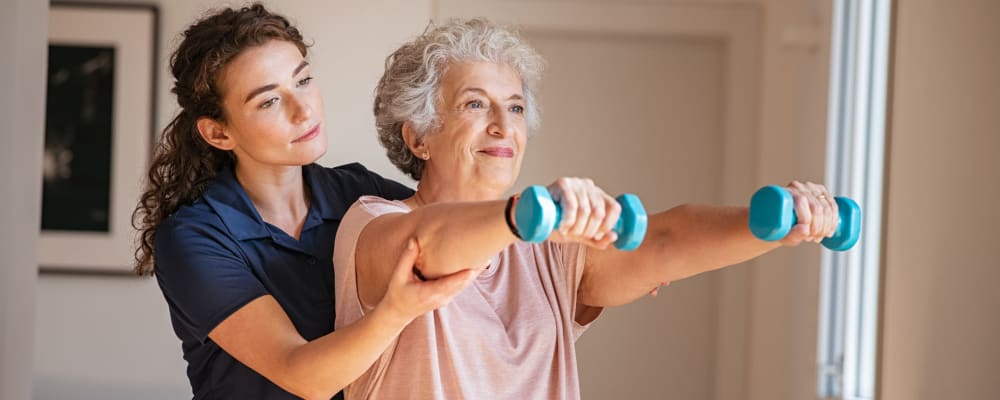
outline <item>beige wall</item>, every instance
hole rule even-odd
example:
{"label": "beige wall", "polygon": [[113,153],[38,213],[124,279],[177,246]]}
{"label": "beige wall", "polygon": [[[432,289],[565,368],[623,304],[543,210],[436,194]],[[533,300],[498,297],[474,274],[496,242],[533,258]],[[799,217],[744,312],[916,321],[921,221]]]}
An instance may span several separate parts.
{"label": "beige wall", "polygon": [[[724,152],[724,106],[725,48],[722,41],[702,38],[604,36],[591,33],[578,35],[529,32],[529,39],[547,59],[547,75],[540,91],[545,113],[542,131],[529,145],[517,187],[551,181],[560,176],[589,176],[611,193],[631,192],[640,196],[647,210],[662,210],[686,201],[717,202],[721,200]],[[657,398],[667,386],[675,398],[706,399],[712,398],[716,281],[711,274],[674,283],[661,297],[606,310],[600,320],[578,342],[581,389],[590,398]]]}
{"label": "beige wall", "polygon": [[948,2],[906,0],[897,2],[896,52],[888,173],[881,379],[880,397],[885,400],[956,399],[1000,399],[1000,388],[995,381],[1000,370],[1000,293],[995,286],[1000,280],[1000,262],[992,251],[1000,238],[995,226],[1000,225],[1000,159],[1000,46],[1000,2],[989,0]]}
{"label": "beige wall", "polygon": [[[604,356],[620,360],[623,354],[643,355],[643,349],[656,346],[668,356],[647,359],[625,370],[623,380],[585,383],[587,399],[605,394],[658,393],[677,398],[754,399],[811,399],[814,383],[816,307],[819,252],[814,246],[783,250],[750,265],[710,274],[666,288],[660,298],[609,312],[600,323],[613,324],[629,314],[646,313],[657,328],[671,332],[665,337],[639,326],[628,340],[599,327],[581,350],[582,370],[600,365]],[[116,277],[43,276],[39,278],[34,376],[36,399],[76,398],[80,399],[179,398],[188,392],[179,346],[169,327],[165,305],[153,281]],[[759,45],[760,72],[754,125],[746,128],[762,140],[749,150],[760,162],[755,168],[756,183],[738,182],[747,186],[785,182],[793,178],[822,180],[829,18],[829,1],[771,0],[700,0],[720,6],[760,7],[764,22]],[[371,88],[381,71],[382,59],[396,44],[420,31],[432,13],[434,0],[411,1],[401,0],[316,2],[300,0],[279,2],[278,10],[294,17],[306,34],[316,40],[312,55],[326,99],[331,147],[321,163],[331,165],[357,160],[391,177],[406,181],[387,161],[374,139],[370,109]],[[179,30],[203,12],[202,2],[194,0],[161,1],[161,62],[163,66]],[[169,76],[160,74],[158,124],[163,126],[174,113],[175,104],[169,93]],[[689,200],[710,201],[727,189],[709,186],[694,197],[663,197],[670,202]],[[683,386],[665,386],[672,381],[683,381]],[[650,3],[642,0],[629,0],[620,3]]]}
{"label": "beige wall", "polygon": [[0,97],[0,188],[0,269],[0,399],[25,400],[31,397],[31,374],[36,275],[38,237],[30,233],[37,231],[40,218],[42,136],[34,133],[43,131],[44,113],[46,5],[30,0],[16,0],[5,3],[0,18],[0,52],[6,59],[0,65],[0,87],[5,89],[6,95]]}
{"label": "beige wall", "polygon": [[[784,184],[794,179],[824,182],[825,147],[831,1],[793,1],[765,0],[767,7],[761,88],[760,139],[756,149],[759,155],[758,184]],[[745,386],[741,392],[730,391],[727,399],[811,399],[816,397],[816,355],[820,252],[819,246],[804,245],[791,249],[781,249],[755,260],[747,270],[746,336],[747,348],[744,373]],[[815,42],[814,47],[792,46],[799,39],[812,38]],[[722,290],[722,299],[728,299],[727,290]]]}

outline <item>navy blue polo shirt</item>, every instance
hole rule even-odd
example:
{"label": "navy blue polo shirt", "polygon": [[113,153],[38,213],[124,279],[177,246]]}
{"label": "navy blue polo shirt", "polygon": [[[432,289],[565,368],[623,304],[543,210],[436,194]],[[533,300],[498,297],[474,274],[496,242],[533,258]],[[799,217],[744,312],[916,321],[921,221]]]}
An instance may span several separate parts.
{"label": "navy blue polo shirt", "polygon": [[325,168],[314,164],[303,167],[304,181],[310,189],[311,202],[299,241],[263,220],[230,169],[222,170],[207,187],[205,193],[192,204],[183,206],[160,225],[156,232],[154,257],[156,278],[168,304],[174,331],[181,340],[184,357],[188,364],[187,372],[195,399],[297,399],[230,356],[207,336],[220,322],[252,300],[264,295],[272,295],[285,311],[301,335],[307,340],[313,340],[334,331],[334,274],[332,262],[335,235],[343,214],[361,195],[376,195],[391,199],[402,199],[413,195],[411,189],[373,173],[360,164],[355,163],[334,168]]}

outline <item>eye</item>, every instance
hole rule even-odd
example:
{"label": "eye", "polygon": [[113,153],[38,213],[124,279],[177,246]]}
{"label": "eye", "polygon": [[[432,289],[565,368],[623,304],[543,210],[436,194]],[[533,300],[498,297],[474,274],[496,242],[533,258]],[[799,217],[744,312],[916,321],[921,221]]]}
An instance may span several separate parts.
{"label": "eye", "polygon": [[314,78],[312,76],[308,76],[298,81],[298,86],[301,87],[306,86],[311,83],[311,82]]}
{"label": "eye", "polygon": [[275,104],[279,101],[279,97],[273,97],[268,99],[259,105],[258,108],[262,109],[266,109],[269,108]]}
{"label": "eye", "polygon": [[514,105],[510,107],[510,111],[519,114],[523,114],[524,110],[524,107],[520,105]]}
{"label": "eye", "polygon": [[478,100],[473,100],[466,103],[466,107],[472,109],[480,109],[484,108],[484,105],[482,101]]}

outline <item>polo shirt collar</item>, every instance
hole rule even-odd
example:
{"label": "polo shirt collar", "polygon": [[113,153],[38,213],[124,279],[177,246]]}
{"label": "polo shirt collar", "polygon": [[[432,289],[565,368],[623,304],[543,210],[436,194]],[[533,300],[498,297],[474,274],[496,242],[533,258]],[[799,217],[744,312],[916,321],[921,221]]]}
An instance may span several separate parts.
{"label": "polo shirt collar", "polygon": [[265,223],[246,193],[236,178],[232,168],[227,167],[219,171],[214,179],[208,186],[203,197],[220,217],[223,223],[236,240],[243,240],[270,237],[271,235]]}
{"label": "polo shirt collar", "polygon": [[333,182],[327,175],[328,173],[326,168],[314,163],[303,167],[304,181],[309,187],[311,192],[311,207],[323,220],[338,220],[342,219],[347,210],[348,204],[340,200],[343,193],[339,193],[338,189],[332,186]]}
{"label": "polo shirt collar", "polygon": [[[244,240],[272,237],[272,234],[246,193],[236,178],[232,168],[227,167],[222,169],[208,186],[204,195],[205,200],[218,214],[235,239]],[[340,220],[346,212],[346,206],[337,200],[340,196],[324,179],[324,168],[316,164],[303,166],[304,182],[309,186],[311,193],[311,204],[306,221],[302,229],[304,231],[320,224],[325,220]]]}

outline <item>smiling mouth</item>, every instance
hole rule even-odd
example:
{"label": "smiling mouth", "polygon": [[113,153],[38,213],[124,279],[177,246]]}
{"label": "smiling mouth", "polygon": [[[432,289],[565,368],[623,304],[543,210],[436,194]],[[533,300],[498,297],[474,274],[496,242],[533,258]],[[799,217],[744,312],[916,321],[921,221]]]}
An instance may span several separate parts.
{"label": "smiling mouth", "polygon": [[514,153],[513,149],[504,147],[493,147],[480,150],[479,152],[490,156],[504,158],[514,158]]}
{"label": "smiling mouth", "polygon": [[292,141],[292,143],[297,143],[307,141],[312,139],[319,135],[319,129],[320,125],[318,124],[312,128],[303,135],[299,137]]}

